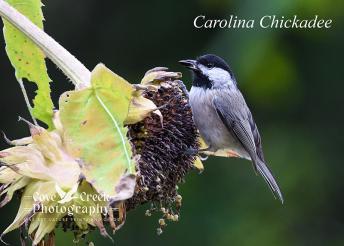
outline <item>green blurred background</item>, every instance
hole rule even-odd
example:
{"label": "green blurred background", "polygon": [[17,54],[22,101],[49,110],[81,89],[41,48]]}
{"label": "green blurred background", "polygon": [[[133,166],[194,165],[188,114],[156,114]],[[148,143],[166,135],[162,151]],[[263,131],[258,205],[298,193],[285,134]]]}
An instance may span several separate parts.
{"label": "green blurred background", "polygon": [[[272,195],[261,177],[256,177],[248,161],[236,159],[210,158],[205,162],[205,170],[202,174],[190,173],[179,189],[184,199],[180,222],[169,224],[161,236],[156,236],[157,216],[144,217],[146,206],[129,213],[126,224],[114,237],[116,245],[217,245],[344,245],[344,200],[342,196],[344,185],[343,138],[343,48],[344,38],[343,1],[308,0],[272,1],[227,1],[223,0],[179,1],[122,1],[60,0],[45,2],[46,31],[82,61],[90,70],[100,61],[133,83],[137,83],[146,71],[155,66],[166,66],[176,71],[184,71],[184,81],[190,89],[190,74],[176,62],[183,58],[193,58],[204,53],[214,53],[223,57],[231,64],[241,89],[254,115],[262,136],[266,158],[278,179],[285,198],[283,207]],[[193,26],[193,20],[198,14],[224,19],[232,13],[240,18],[257,19],[266,14],[290,16],[295,14],[305,18],[310,18],[317,14],[326,19],[333,19],[332,29],[314,30],[260,29],[257,24],[255,29],[236,29],[196,30]],[[0,59],[1,89],[0,102],[0,128],[11,138],[18,138],[29,134],[26,125],[17,121],[19,115],[30,119],[23,98],[4,50],[4,42],[1,36]],[[63,91],[74,88],[52,63],[48,62],[49,71],[54,81],[52,85],[55,103]],[[14,219],[18,204],[17,199],[0,210],[0,232]],[[72,245],[72,235],[58,232],[57,245]],[[4,240],[14,245],[19,245],[18,230],[5,236]],[[91,238],[97,245],[111,245],[110,241],[93,233]],[[5,141],[0,141],[1,149],[7,148]],[[30,91],[34,90],[33,85],[28,85]]]}

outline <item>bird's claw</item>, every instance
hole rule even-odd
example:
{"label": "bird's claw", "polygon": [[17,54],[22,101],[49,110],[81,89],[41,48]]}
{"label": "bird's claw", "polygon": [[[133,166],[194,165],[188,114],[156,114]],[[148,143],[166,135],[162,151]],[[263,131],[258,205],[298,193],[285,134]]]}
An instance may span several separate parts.
{"label": "bird's claw", "polygon": [[[201,149],[190,148],[192,147],[189,148],[184,151],[185,156],[186,155],[198,155],[201,160],[203,161],[208,159],[208,156],[206,154],[200,152],[204,151]],[[203,156],[201,155],[203,154]]]}

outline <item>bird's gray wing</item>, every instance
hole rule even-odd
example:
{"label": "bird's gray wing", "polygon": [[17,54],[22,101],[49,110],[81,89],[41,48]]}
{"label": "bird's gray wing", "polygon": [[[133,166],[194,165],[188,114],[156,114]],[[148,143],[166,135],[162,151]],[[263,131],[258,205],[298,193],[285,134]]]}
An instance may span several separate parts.
{"label": "bird's gray wing", "polygon": [[248,120],[250,124],[250,126],[254,141],[256,149],[256,152],[258,156],[261,160],[265,162],[264,154],[263,153],[261,137],[256,124],[250,111],[248,111]]}
{"label": "bird's gray wing", "polygon": [[218,95],[213,98],[213,105],[218,115],[224,124],[231,133],[238,141],[247,152],[250,156],[253,161],[257,158],[255,141],[252,133],[251,126],[248,115],[247,111],[248,109],[242,95],[232,92],[231,95]]}
{"label": "bird's gray wing", "polygon": [[273,176],[271,171],[265,163],[262,152],[261,139],[257,127],[253,120],[252,115],[248,108],[244,99],[239,91],[233,93],[230,95],[219,95],[214,97],[213,101],[213,105],[219,117],[226,127],[237,140],[242,144],[243,148],[247,151],[251,158],[255,169],[260,173],[269,186],[275,196],[279,198],[283,203],[283,198],[278,185]]}

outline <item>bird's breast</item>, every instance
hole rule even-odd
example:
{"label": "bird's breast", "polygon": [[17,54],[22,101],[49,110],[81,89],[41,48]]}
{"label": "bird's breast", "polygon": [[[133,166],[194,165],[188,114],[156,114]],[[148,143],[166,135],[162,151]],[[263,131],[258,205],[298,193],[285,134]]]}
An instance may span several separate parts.
{"label": "bird's breast", "polygon": [[190,93],[190,105],[192,109],[194,121],[202,136],[207,144],[212,147],[214,151],[225,148],[234,147],[238,146],[239,143],[236,140],[228,130],[222,121],[219,117],[213,105],[213,100],[215,91],[210,89],[204,90],[206,89],[196,87],[192,87]]}

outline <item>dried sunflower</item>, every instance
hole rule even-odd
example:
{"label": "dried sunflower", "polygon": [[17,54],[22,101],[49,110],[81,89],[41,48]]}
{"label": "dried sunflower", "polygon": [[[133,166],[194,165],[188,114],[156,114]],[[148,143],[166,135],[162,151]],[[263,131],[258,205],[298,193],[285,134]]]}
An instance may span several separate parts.
{"label": "dried sunflower", "polygon": [[[178,73],[169,72],[164,68],[158,68],[148,71],[140,84],[132,86],[102,65],[98,65],[92,73],[92,87],[77,91],[67,92],[60,97],[60,110],[54,113],[54,131],[49,131],[29,123],[31,136],[10,142],[16,146],[0,152],[1,167],[0,172],[0,182],[2,186],[3,206],[11,200],[15,192],[20,193],[21,201],[18,213],[13,223],[5,230],[3,234],[20,227],[26,230],[34,245],[53,243],[54,230],[60,223],[64,229],[73,231],[77,239],[83,237],[91,230],[98,227],[102,235],[108,236],[104,224],[108,223],[115,232],[124,224],[126,212],[143,203],[152,203],[152,209],[147,214],[157,209],[163,213],[159,223],[158,234],[167,225],[165,220],[178,221],[182,198],[177,191],[177,184],[183,181],[188,171],[197,168],[202,168],[200,160],[194,155],[188,153],[188,149],[198,149],[200,144],[197,130],[193,122],[191,109],[188,103],[188,95]],[[121,136],[126,138],[123,143],[119,141],[120,137],[112,138],[113,129],[106,124],[116,119]],[[130,160],[126,160],[126,154],[130,155]],[[120,109],[112,104],[122,105]]]}

